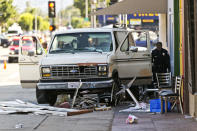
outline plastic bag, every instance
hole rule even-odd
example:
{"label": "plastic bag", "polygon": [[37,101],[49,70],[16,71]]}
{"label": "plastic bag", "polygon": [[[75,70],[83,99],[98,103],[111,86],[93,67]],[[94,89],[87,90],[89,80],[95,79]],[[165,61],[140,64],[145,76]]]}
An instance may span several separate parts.
{"label": "plastic bag", "polygon": [[129,114],[128,118],[126,120],[126,124],[128,124],[137,123],[138,119],[136,116]]}

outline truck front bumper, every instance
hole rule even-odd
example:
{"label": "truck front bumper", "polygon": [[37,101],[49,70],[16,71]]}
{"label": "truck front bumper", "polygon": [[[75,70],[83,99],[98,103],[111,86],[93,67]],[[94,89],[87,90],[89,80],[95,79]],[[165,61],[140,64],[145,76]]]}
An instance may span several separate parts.
{"label": "truck front bumper", "polygon": [[81,85],[80,89],[98,89],[112,87],[113,81],[113,79],[109,80],[103,81],[97,81],[85,82],[87,81],[83,82],[83,80],[80,84],[80,82],[46,82],[42,83],[44,82],[39,82],[37,85],[38,89],[45,90],[59,90],[57,89],[70,90],[75,89]]}

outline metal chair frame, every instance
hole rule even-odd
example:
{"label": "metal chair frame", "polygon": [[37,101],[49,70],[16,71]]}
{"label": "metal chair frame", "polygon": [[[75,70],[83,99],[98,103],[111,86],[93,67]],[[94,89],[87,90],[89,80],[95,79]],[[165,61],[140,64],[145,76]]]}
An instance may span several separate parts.
{"label": "metal chair frame", "polygon": [[164,89],[173,87],[172,86],[172,81],[171,72],[167,73],[156,73],[157,85],[156,86],[160,89]]}
{"label": "metal chair frame", "polygon": [[[181,91],[182,81],[182,77],[180,76],[176,76],[175,83],[175,85],[173,86],[171,86],[171,90],[165,90],[161,91],[163,90],[160,91],[161,107],[161,113],[163,113],[163,99],[164,97],[165,105],[165,113],[167,113],[167,109],[168,105],[167,101],[171,99],[173,100],[173,103],[171,109],[172,111],[174,108],[176,104],[177,106],[177,110],[178,108],[178,102],[179,104],[182,115],[183,113],[183,111],[181,97]],[[173,89],[174,86],[174,91]],[[167,81],[166,83],[168,83]]]}

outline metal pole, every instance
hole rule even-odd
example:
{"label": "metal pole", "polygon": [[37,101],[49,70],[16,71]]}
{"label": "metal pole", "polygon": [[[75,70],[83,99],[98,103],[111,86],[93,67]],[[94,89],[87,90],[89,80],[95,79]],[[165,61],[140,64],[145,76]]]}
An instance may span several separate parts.
{"label": "metal pole", "polygon": [[[94,27],[93,24],[93,16],[91,15],[91,27],[93,28]],[[91,2],[91,14],[93,12],[93,2]]]}
{"label": "metal pole", "polygon": [[[95,12],[96,10],[96,6],[97,0],[92,0],[91,3],[91,12]],[[94,29],[96,26],[96,15],[92,15],[94,16],[91,16],[91,24]]]}
{"label": "metal pole", "polygon": [[69,25],[71,25],[71,13],[69,11]]}
{"label": "metal pole", "polygon": [[87,20],[88,16],[88,0],[84,1],[86,2],[86,16],[85,16]]}
{"label": "metal pole", "polygon": [[127,29],[127,14],[125,14],[125,26]]}
{"label": "metal pole", "polygon": [[37,10],[36,8],[35,15],[35,31],[37,34]]}
{"label": "metal pole", "polygon": [[[94,15],[94,28],[96,28],[96,15]],[[94,11],[95,13],[95,10]]]}

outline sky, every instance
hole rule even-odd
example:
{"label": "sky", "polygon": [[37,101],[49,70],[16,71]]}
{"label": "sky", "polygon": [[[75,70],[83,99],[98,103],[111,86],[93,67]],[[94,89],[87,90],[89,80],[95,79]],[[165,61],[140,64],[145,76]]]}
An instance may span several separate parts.
{"label": "sky", "polygon": [[[42,9],[42,11],[46,13],[47,11],[48,13],[48,1],[50,0],[13,0],[13,5],[17,7],[18,10],[19,8],[19,12],[25,11],[24,10],[26,7],[26,2],[29,1],[31,6],[34,7]],[[67,7],[68,6],[73,4],[73,0],[53,0],[56,1],[56,12],[57,12],[61,9],[63,9]]]}

